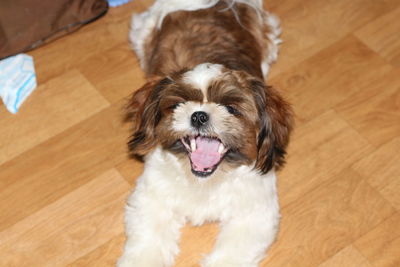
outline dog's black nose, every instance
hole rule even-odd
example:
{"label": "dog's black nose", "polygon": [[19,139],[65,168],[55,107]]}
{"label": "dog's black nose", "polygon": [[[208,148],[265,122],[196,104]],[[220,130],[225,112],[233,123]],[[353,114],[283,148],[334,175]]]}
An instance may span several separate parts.
{"label": "dog's black nose", "polygon": [[198,112],[194,112],[191,116],[191,122],[192,126],[196,127],[197,128],[201,128],[199,127],[206,125],[209,119],[209,118],[208,114],[202,111],[196,111]]}

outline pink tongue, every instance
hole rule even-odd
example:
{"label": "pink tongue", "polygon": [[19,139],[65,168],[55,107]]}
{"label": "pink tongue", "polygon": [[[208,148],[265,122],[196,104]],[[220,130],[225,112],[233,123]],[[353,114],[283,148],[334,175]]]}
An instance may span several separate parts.
{"label": "pink tongue", "polygon": [[214,139],[201,137],[196,137],[196,144],[197,148],[196,151],[191,153],[190,156],[192,163],[193,168],[197,171],[206,171],[206,169],[210,169],[220,161],[221,157],[220,153],[218,153],[218,150],[220,143],[219,141]]}

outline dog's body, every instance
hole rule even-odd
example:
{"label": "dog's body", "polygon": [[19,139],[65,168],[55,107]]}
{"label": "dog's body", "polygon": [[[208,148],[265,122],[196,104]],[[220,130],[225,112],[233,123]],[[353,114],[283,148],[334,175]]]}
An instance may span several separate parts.
{"label": "dog's body", "polygon": [[280,30],[278,18],[262,10],[262,1],[253,0],[229,1],[230,5],[218,0],[197,0],[193,1],[173,0],[171,1],[157,1],[148,11],[133,17],[130,37],[136,53],[139,57],[141,64],[147,75],[167,75],[185,69],[191,69],[199,64],[208,62],[221,64],[232,69],[244,69],[258,76],[262,73],[266,77],[270,64],[277,59]]}
{"label": "dog's body", "polygon": [[136,92],[130,104],[129,117],[133,119],[136,125],[132,139],[129,144],[132,154],[145,157],[144,172],[138,180],[135,191],[129,198],[126,210],[126,229],[127,239],[123,255],[118,262],[118,266],[153,267],[172,266],[179,249],[178,245],[180,228],[187,222],[198,225],[208,221],[220,221],[221,230],[212,253],[201,262],[204,267],[256,267],[275,238],[279,222],[279,208],[276,187],[275,169],[282,166],[292,124],[291,109],[277,92],[263,83],[271,63],[276,59],[279,30],[276,18],[262,10],[262,1],[171,0],[167,1],[158,1],[146,12],[133,17],[130,37],[142,66],[148,77],[148,83]]}

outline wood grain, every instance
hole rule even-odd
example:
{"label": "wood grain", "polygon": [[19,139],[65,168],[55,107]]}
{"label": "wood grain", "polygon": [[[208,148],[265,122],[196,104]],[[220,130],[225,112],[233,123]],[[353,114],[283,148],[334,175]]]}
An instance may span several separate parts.
{"label": "wood grain", "polygon": [[129,186],[121,176],[115,170],[111,170],[96,178],[78,189],[23,220],[22,220],[0,233],[0,250],[3,254],[0,260],[0,266],[59,266],[75,259],[108,240],[114,236],[123,232],[123,219],[120,210],[123,207]]}
{"label": "wood grain", "polygon": [[2,127],[2,131],[0,131],[0,164],[15,157],[25,151],[63,131],[108,106],[109,104],[89,82],[77,71],[70,71],[38,87],[16,115],[9,114],[5,109],[1,109],[0,118],[0,124],[7,127]]}
{"label": "wood grain", "polygon": [[372,151],[371,145],[332,110],[328,111],[307,123],[298,125],[292,138],[292,142],[289,149],[286,167],[282,171],[279,175],[279,189],[281,206],[284,206],[296,200],[312,189],[341,172],[346,166],[343,162],[345,158],[347,163],[355,162]]}
{"label": "wood grain", "polygon": [[99,91],[109,102],[113,103],[118,101],[131,94],[145,82],[144,76],[142,72],[131,48],[123,44],[112,48],[99,55],[97,54],[82,62],[78,67],[85,76]]}
{"label": "wood grain", "polygon": [[353,165],[353,168],[364,177],[365,177],[370,184],[374,187],[395,207],[400,211],[400,200],[399,196],[400,188],[400,154],[398,153],[400,150],[400,138],[396,138],[381,147],[377,150]]}
{"label": "wood grain", "polygon": [[353,267],[373,267],[365,257],[356,249],[352,246],[351,245],[347,247],[340,251],[334,256],[320,265],[318,266],[321,267],[336,267],[340,266]]}
{"label": "wood grain", "polygon": [[355,35],[394,66],[400,67],[400,22],[399,18],[400,14],[400,8],[397,8],[392,11],[384,15],[377,18],[355,32]]}
{"label": "wood grain", "polygon": [[376,226],[395,212],[394,208],[377,192],[355,172],[350,169],[346,169],[325,183],[310,192],[299,201],[295,201],[282,209],[282,220],[278,240],[271,254],[264,262],[264,266],[316,266],[337,253],[372,228]]}
{"label": "wood grain", "polygon": [[[372,82],[376,78],[381,77],[392,69],[382,58],[353,36],[349,35],[310,58],[297,65],[291,70],[276,76],[271,80],[271,84],[283,89],[288,92],[289,98],[294,105],[295,112],[298,118],[306,121],[312,119],[325,110],[332,107],[341,102],[352,97],[353,94],[360,92],[363,86]],[[374,68],[370,68],[373,64]]]}
{"label": "wood grain", "polygon": [[[279,190],[282,218],[278,239],[260,266],[293,266],[400,267],[400,182],[400,117],[399,22],[400,2],[396,0],[373,1],[365,0],[282,0],[268,0],[264,4],[282,20],[283,42],[277,64],[273,66],[268,83],[280,89],[293,105],[296,112],[296,127],[290,143],[286,167],[279,173]],[[0,266],[114,266],[122,251],[124,241],[123,224],[124,204],[143,168],[143,163],[128,158],[126,143],[130,134],[130,126],[122,122],[127,97],[144,83],[144,75],[127,39],[131,14],[143,12],[153,0],[136,0],[110,10],[105,16],[75,32],[28,53],[34,57],[39,86],[16,115],[10,115],[0,103]],[[202,257],[211,250],[218,232],[218,224],[208,224],[201,227],[186,226],[182,230],[181,251],[174,266],[183,267],[198,266]]]}
{"label": "wood grain", "polygon": [[[368,139],[368,141],[377,146],[379,146],[395,138],[400,134],[400,69],[394,69],[394,70],[365,85],[361,85],[359,91],[350,98],[347,99],[335,106],[335,110],[359,132]],[[361,106],[364,108],[359,108]]]}
{"label": "wood grain", "polygon": [[67,266],[72,267],[100,266],[115,266],[116,257],[122,254],[123,246],[120,245],[125,241],[125,237],[124,232],[120,234],[115,236],[110,240],[104,244],[99,246],[95,249],[83,256],[73,262],[68,264]]}
{"label": "wood grain", "polygon": [[399,6],[398,0],[377,1],[355,0],[350,1],[342,0],[330,0],[326,1],[312,0],[305,1],[299,0],[270,0],[264,2],[266,7],[281,18],[283,31],[282,38],[284,42],[281,50],[279,59],[276,65],[272,68],[271,77],[294,67],[301,62],[311,57],[323,49],[327,47],[368,23]]}
{"label": "wood grain", "polygon": [[5,228],[49,204],[87,182],[106,170],[127,159],[126,141],[128,134],[121,121],[121,102],[103,110],[54,137],[40,144],[19,156],[0,166],[0,209],[3,213],[0,217],[0,230]]}
{"label": "wood grain", "polygon": [[396,214],[386,220],[366,234],[357,240],[354,245],[374,266],[389,267],[394,267],[400,265],[400,226],[400,214],[396,212]]}

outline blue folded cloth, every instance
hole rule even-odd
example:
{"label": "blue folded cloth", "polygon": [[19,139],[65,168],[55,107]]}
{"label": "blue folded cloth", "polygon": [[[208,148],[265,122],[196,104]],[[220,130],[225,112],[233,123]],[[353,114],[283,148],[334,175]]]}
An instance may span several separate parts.
{"label": "blue folded cloth", "polygon": [[0,60],[0,96],[7,109],[12,113],[16,113],[21,105],[30,94],[37,86],[36,81],[36,76],[32,57],[25,54],[18,54],[18,55],[6,58],[7,59]]}
{"label": "blue folded cloth", "polygon": [[114,7],[122,5],[127,3],[132,0],[108,0],[108,3],[110,7]]}

